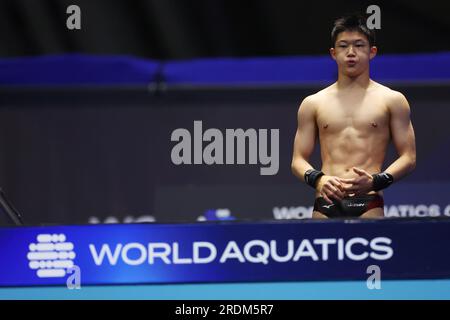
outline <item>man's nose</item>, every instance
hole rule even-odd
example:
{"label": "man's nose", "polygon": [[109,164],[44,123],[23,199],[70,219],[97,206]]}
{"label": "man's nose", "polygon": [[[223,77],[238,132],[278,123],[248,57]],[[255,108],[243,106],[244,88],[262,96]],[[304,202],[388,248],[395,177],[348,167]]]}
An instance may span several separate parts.
{"label": "man's nose", "polygon": [[353,45],[350,45],[348,50],[347,55],[351,55],[353,56],[355,55],[355,51],[354,50]]}

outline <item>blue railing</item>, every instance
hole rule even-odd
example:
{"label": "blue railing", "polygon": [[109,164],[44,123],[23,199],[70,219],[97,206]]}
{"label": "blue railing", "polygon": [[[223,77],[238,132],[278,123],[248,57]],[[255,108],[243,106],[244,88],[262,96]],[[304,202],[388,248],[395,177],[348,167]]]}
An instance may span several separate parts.
{"label": "blue railing", "polygon": [[[148,85],[162,82],[169,85],[285,85],[328,83],[336,79],[336,64],[329,56],[304,56],[261,58],[217,58],[180,61],[159,61],[126,56],[96,56],[77,54],[11,58],[0,59],[0,85]],[[373,79],[384,82],[444,82],[450,80],[450,51],[440,53],[412,54],[389,54],[377,56],[371,63],[371,74]]]}

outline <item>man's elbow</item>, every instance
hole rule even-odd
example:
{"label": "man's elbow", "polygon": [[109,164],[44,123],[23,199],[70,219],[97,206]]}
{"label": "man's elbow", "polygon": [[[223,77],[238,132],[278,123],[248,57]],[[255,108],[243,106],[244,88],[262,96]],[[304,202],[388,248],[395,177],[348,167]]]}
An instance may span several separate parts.
{"label": "man's elbow", "polygon": [[300,177],[301,173],[300,175],[301,168],[300,170],[301,165],[300,165],[298,160],[294,159],[291,163],[291,171],[294,176]]}
{"label": "man's elbow", "polygon": [[416,166],[416,156],[414,155],[410,157],[409,162],[409,172],[411,172],[415,170]]}
{"label": "man's elbow", "polygon": [[292,174],[297,175],[297,167],[295,161],[292,161],[291,164],[291,170]]}

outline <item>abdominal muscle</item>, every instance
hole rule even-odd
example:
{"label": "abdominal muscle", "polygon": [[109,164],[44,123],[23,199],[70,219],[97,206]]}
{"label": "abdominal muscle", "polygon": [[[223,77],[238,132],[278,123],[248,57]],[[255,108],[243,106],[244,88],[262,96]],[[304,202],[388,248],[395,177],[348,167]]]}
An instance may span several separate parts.
{"label": "abdominal muscle", "polygon": [[[380,173],[386,150],[387,142],[380,141],[377,137],[362,139],[354,138],[350,140],[347,136],[344,140],[337,137],[324,137],[321,141],[321,150],[322,166],[321,171],[330,176],[335,176],[340,178],[349,179],[358,177],[357,173],[353,171],[353,167],[361,169],[371,174]],[[367,194],[378,194],[382,195],[382,192],[371,191]],[[316,198],[321,195],[316,191]]]}

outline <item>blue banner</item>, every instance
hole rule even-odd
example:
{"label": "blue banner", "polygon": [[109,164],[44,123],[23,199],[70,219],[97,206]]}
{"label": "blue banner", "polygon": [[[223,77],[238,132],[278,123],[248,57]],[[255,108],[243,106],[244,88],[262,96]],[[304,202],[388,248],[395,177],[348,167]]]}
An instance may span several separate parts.
{"label": "blue banner", "polygon": [[0,286],[66,285],[69,278],[76,275],[83,285],[164,283],[310,281],[367,279],[369,266],[376,266],[380,270],[382,279],[421,279],[450,278],[450,218],[434,219],[399,219],[369,220],[307,221],[246,223],[227,222],[187,224],[137,224],[0,228]]}

